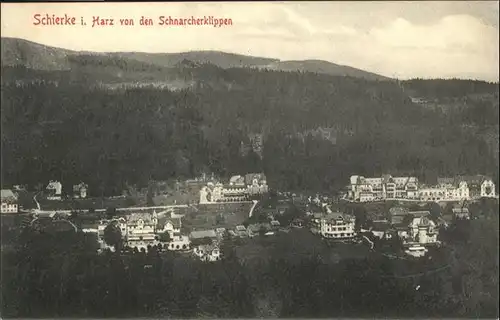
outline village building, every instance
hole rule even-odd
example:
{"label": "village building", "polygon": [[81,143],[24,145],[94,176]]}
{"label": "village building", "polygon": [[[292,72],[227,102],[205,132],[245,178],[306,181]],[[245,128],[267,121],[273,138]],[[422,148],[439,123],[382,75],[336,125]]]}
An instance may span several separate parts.
{"label": "village building", "polygon": [[410,97],[412,103],[420,104],[424,104],[429,102],[424,98],[420,97]]}
{"label": "village building", "polygon": [[171,239],[174,240],[178,238],[181,234],[182,221],[180,218],[176,218],[160,217],[157,221],[156,230],[155,228],[155,233],[161,233],[168,232]]}
{"label": "village building", "polygon": [[47,199],[50,200],[61,200],[62,196],[62,184],[58,181],[54,181],[50,180],[46,188],[47,195]]}
{"label": "village building", "polygon": [[158,223],[155,231],[159,238],[158,238],[161,242],[161,236],[158,236],[162,233],[168,232],[170,237],[170,242],[164,245],[169,250],[177,251],[180,250],[189,250],[191,247],[191,242],[188,236],[181,234],[182,221],[181,218],[175,218],[172,214],[171,218],[166,217],[162,217],[158,219]]}
{"label": "village building", "polygon": [[189,237],[184,235],[179,235],[166,244],[164,244],[165,248],[172,251],[183,251],[190,250],[191,248],[191,241]]}
{"label": "village building", "polygon": [[315,212],[310,215],[311,217],[310,224],[311,228],[315,229],[320,230],[321,226],[321,221],[325,215],[325,213],[323,212],[317,212],[319,211]]}
{"label": "village building", "polygon": [[220,259],[220,250],[218,246],[218,234],[215,230],[209,229],[211,230],[202,230],[192,231],[189,236],[190,241],[193,248],[193,254],[203,261],[210,261],[208,262],[216,261]]}
{"label": "village building", "polygon": [[491,178],[482,175],[468,176],[461,176],[453,178],[437,178],[437,185],[420,186],[417,177],[393,177],[390,175],[384,175],[379,178],[366,178],[362,176],[355,175],[350,177],[350,182],[346,196],[349,200],[357,202],[369,202],[382,200],[401,199],[428,201],[456,201],[473,199],[477,199],[483,197],[496,197],[495,185]]}
{"label": "village building", "polygon": [[237,225],[235,228],[234,232],[237,237],[245,237],[249,236],[249,232],[245,226],[241,225]]}
{"label": "village building", "polygon": [[459,177],[460,181],[466,182],[469,189],[470,199],[484,198],[491,197],[496,197],[495,185],[491,178],[485,176],[479,175],[474,176],[465,176]]}
{"label": "village building", "polygon": [[217,235],[221,236],[225,234],[226,230],[226,228],[220,227],[219,228],[215,228],[217,229],[215,230],[217,234]]}
{"label": "village building", "polygon": [[[257,223],[253,224],[250,224],[247,229],[247,230],[249,237],[253,237],[259,234],[261,230],[261,224]],[[236,233],[235,234],[236,236]]]}
{"label": "village building", "polygon": [[382,177],[372,178],[366,178],[362,176],[355,175],[350,177],[350,184],[348,187],[347,198],[353,201],[360,202],[366,202],[390,199],[418,199],[418,179],[415,177],[393,177],[390,175],[383,175]]}
{"label": "village building", "polygon": [[158,236],[156,234],[156,226],[158,222],[157,217],[149,217],[145,215],[141,214],[133,214],[128,216],[126,220],[126,229],[125,240],[128,247],[147,250],[148,245],[151,246],[155,244],[155,242],[159,240]]}
{"label": "village building", "polygon": [[424,201],[452,201],[471,200],[486,197],[496,197],[495,185],[491,178],[481,175],[476,175],[474,176],[459,176],[451,178],[447,177],[440,177],[437,179],[438,185],[431,188],[426,188],[422,190],[420,199]]}
{"label": "village building", "polygon": [[391,229],[402,239],[404,243],[418,243],[422,245],[434,244],[438,243],[437,237],[438,235],[438,229],[436,224],[430,217],[430,211],[408,211],[407,209],[398,207],[390,208],[390,219]]}
{"label": "village building", "polygon": [[225,184],[219,182],[215,183],[211,182],[207,183],[200,191],[199,195],[200,199],[198,203],[203,204],[223,202],[238,202],[249,201],[251,197],[258,195],[264,194],[268,192],[268,188],[265,176],[262,174],[248,174],[244,176],[237,175],[230,178],[229,183]]}
{"label": "village building", "polygon": [[470,214],[468,208],[464,207],[460,207],[462,208],[454,208],[452,209],[453,217],[454,220],[469,220],[470,218]]}
{"label": "village building", "polygon": [[211,229],[209,230],[197,230],[193,231],[189,234],[189,238],[194,242],[203,240],[208,242],[217,240],[217,234],[215,230]]}
{"label": "village building", "polygon": [[356,237],[355,226],[355,220],[352,216],[338,212],[335,212],[324,215],[320,220],[320,233],[324,238],[337,239],[347,239]]}
{"label": "village building", "polygon": [[403,207],[396,206],[389,209],[389,220],[392,225],[398,224],[403,222],[404,218],[408,215],[409,211],[407,208]]}
{"label": "village building", "polygon": [[438,229],[435,222],[430,218],[430,211],[417,211],[415,212],[410,212],[412,220],[409,226],[409,233],[406,242],[417,243],[424,246],[429,245],[433,245],[439,243],[438,239]]}
{"label": "village building", "polygon": [[[439,230],[436,222],[431,219],[430,211],[409,211],[408,209],[401,207],[394,207],[389,210],[390,226],[388,230],[386,225],[382,228],[373,227],[372,232],[373,234],[379,237],[384,236],[388,239],[392,237],[388,234],[396,235],[403,241],[403,245],[407,254],[416,257],[424,256],[428,251],[425,247],[430,246],[439,245],[438,234],[439,236]],[[384,229],[383,231],[377,229]]]}
{"label": "village building", "polygon": [[[139,250],[147,250],[149,246],[161,245],[170,250],[187,250],[190,246],[189,237],[181,235],[181,218],[175,218],[161,217],[155,212],[151,213],[133,213],[127,216],[109,221],[102,220],[98,226],[98,233],[99,241],[102,245],[106,245],[104,242],[104,231],[109,223],[115,223],[121,232],[126,247],[135,248]],[[162,233],[168,233],[170,238],[167,244],[162,242]]]}
{"label": "village building", "polygon": [[245,182],[247,186],[249,196],[264,194],[268,192],[268,187],[266,178],[264,174],[251,173],[246,175],[245,176]]}
{"label": "village building", "polygon": [[458,201],[465,200],[470,198],[469,189],[466,182],[455,179],[443,178],[438,178],[438,184],[433,186],[428,186],[420,188],[420,195],[419,199],[423,201]]}
{"label": "village building", "polygon": [[78,184],[73,186],[73,197],[77,199],[84,199],[87,197],[88,185],[82,182]]}
{"label": "village building", "polygon": [[246,186],[228,185],[224,185],[221,183],[212,183],[210,182],[200,190],[200,198],[199,203],[202,204],[214,203],[225,202],[235,202],[248,201],[249,199]]}
{"label": "village building", "polygon": [[13,214],[18,213],[19,209],[18,201],[18,197],[12,190],[8,189],[2,189],[1,192],[1,213],[4,214],[8,213],[9,214]]}
{"label": "village building", "polygon": [[219,246],[215,244],[206,244],[204,245],[200,245],[194,248],[192,253],[202,261],[208,262],[212,262],[219,261],[221,258],[221,252]]}
{"label": "village building", "polygon": [[272,220],[270,223],[271,227],[271,229],[276,230],[278,230],[281,226],[280,222],[276,220]]}

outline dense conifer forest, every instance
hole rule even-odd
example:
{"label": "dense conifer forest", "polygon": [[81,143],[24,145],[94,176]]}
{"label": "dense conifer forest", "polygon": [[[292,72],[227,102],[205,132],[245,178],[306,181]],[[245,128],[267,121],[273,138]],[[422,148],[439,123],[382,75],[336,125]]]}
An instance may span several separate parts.
{"label": "dense conifer forest", "polygon": [[[5,184],[35,184],[57,179],[70,183],[80,180],[88,181],[94,194],[117,194],[128,184],[146,185],[149,179],[162,180],[195,176],[203,172],[214,172],[224,177],[235,173],[265,170],[272,187],[286,189],[335,190],[345,184],[350,174],[378,175],[389,172],[395,174],[414,174],[423,179],[432,179],[439,175],[471,174],[480,173],[489,174],[498,182],[498,169],[495,153],[498,139],[498,85],[459,80],[415,80],[400,84],[393,81],[369,81],[357,78],[322,75],[311,73],[270,71],[239,68],[221,69],[209,63],[193,68],[175,70],[196,80],[192,86],[179,90],[154,87],[112,89],[79,81],[72,82],[56,76],[49,81],[43,73],[39,81],[4,81],[2,88],[2,179]],[[454,84],[471,99],[445,111],[412,103],[406,91],[428,94],[428,81],[437,83],[441,100],[458,95]],[[264,134],[262,159],[252,152],[245,154],[240,152],[241,143],[248,143],[249,134]],[[335,142],[310,134],[316,128],[327,128],[335,137]],[[8,79],[19,78],[13,75],[34,72],[21,68],[10,68]]]}

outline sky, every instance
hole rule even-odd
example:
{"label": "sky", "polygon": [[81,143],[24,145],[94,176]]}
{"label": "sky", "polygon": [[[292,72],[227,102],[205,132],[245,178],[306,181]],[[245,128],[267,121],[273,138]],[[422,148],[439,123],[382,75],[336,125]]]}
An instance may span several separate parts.
{"label": "sky", "polygon": [[[499,81],[499,1],[455,1],[432,2],[381,1],[343,2],[272,2],[128,3],[1,3],[1,36],[20,38],[47,45],[74,50],[106,52],[111,51],[172,52],[202,50],[214,50],[286,60],[319,59],[350,66],[387,76],[401,79],[416,78],[466,78],[493,81]],[[231,19],[232,25],[217,27],[210,25],[173,26],[159,25],[159,16],[178,18],[200,18],[211,16],[215,18]],[[42,26],[33,24],[35,14],[76,17],[77,26]],[[96,17],[114,19],[114,26],[92,27],[92,19]],[[141,16],[152,18],[154,26],[139,26]],[[120,26],[119,18],[133,18],[135,26]],[[81,17],[87,22],[86,26],[80,25]]]}

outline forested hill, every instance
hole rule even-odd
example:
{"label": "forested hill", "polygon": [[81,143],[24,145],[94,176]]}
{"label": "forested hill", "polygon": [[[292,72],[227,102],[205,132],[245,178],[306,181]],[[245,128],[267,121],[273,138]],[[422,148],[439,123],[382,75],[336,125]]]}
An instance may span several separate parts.
{"label": "forested hill", "polygon": [[487,96],[494,95],[498,101],[499,83],[481,81],[457,79],[413,79],[411,80],[403,81],[402,84],[407,91],[417,96],[421,96],[434,99],[453,98]]}
{"label": "forested hill", "polygon": [[[116,55],[72,52],[31,43],[21,39],[2,39],[2,64],[2,184],[42,184],[51,179],[61,179],[64,183],[89,182],[91,193],[117,194],[128,184],[146,184],[147,180],[192,177],[206,171],[223,175],[264,170],[272,187],[286,189],[337,190],[345,184],[351,174],[376,175],[389,172],[396,174],[414,174],[425,180],[442,175],[485,173],[498,179],[498,100],[498,85],[479,82],[451,80],[373,81],[357,76],[334,76],[315,72],[274,70],[249,67],[252,63],[277,63],[253,57],[230,56],[223,67],[216,65],[225,54],[211,52],[212,60],[199,60],[205,53],[195,53],[171,63],[156,54],[146,59],[130,54]],[[263,145],[250,151],[245,146],[251,145],[251,136],[262,135]],[[435,102],[432,108],[412,101],[414,95]],[[245,67],[235,66],[240,58]],[[323,61],[312,63],[318,69]],[[465,90],[466,96],[455,97]]]}
{"label": "forested hill", "polygon": [[[137,74],[138,69],[143,72],[159,71],[163,73],[170,68],[176,67],[182,62],[187,60],[199,64],[211,64],[224,69],[231,68],[261,68],[274,70],[312,72],[332,75],[358,77],[373,80],[390,80],[386,77],[347,66],[342,66],[326,61],[280,61],[279,59],[258,57],[215,51],[196,51],[176,53],[113,52],[105,53],[80,52],[47,46],[16,38],[1,38],[2,67],[14,67],[21,66],[37,70],[71,70],[79,73],[83,63],[91,58],[96,63],[108,71],[111,67],[122,66],[121,72],[128,72],[129,66],[137,72],[128,74],[135,81],[144,81],[144,74]],[[159,75],[152,75],[156,79]],[[135,79],[134,75],[140,76]]]}
{"label": "forested hill", "polygon": [[[462,128],[471,119],[463,116],[464,108],[448,114],[412,103],[402,87],[393,82],[373,81],[350,77],[336,77],[319,74],[236,68],[223,69],[211,64],[204,64],[195,68],[194,83],[189,89],[171,90],[156,87],[111,89],[96,85],[91,73],[82,74],[69,71],[38,71],[39,82],[3,82],[2,89],[2,179],[4,184],[44,183],[51,179],[59,179],[66,183],[88,181],[92,193],[117,194],[128,184],[146,184],[149,179],[165,180],[170,178],[191,177],[203,172],[213,171],[225,177],[235,173],[264,170],[272,187],[287,189],[335,190],[343,186],[351,174],[375,175],[390,172],[394,174],[415,174],[425,179],[441,175],[484,173],[498,178],[498,167],[493,150],[482,136]],[[242,152],[241,145],[249,143],[250,134],[263,134],[263,159],[254,152]],[[318,128],[329,130],[335,137],[334,141],[304,134]],[[23,71],[26,78],[32,77],[34,70],[18,67],[16,72]],[[181,73],[193,69],[180,65],[173,69]],[[58,81],[61,74],[73,78],[72,82]]]}

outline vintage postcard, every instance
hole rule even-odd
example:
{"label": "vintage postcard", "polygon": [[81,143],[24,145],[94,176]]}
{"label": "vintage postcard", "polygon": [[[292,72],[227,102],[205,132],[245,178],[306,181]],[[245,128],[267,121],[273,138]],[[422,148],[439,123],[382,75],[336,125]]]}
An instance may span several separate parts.
{"label": "vintage postcard", "polygon": [[400,318],[498,318],[499,152],[499,1],[372,1],[294,2],[141,2],[1,3],[1,318]]}

